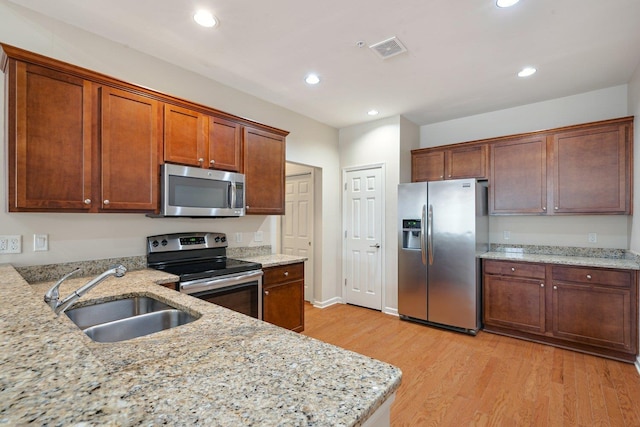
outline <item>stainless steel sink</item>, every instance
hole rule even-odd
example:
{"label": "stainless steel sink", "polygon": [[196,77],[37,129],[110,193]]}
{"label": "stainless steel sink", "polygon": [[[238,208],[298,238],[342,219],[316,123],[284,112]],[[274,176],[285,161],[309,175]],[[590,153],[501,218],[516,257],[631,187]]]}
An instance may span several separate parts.
{"label": "stainless steel sink", "polygon": [[150,334],[183,325],[198,320],[195,316],[153,298],[136,296],[67,310],[65,314],[82,330],[93,340],[99,342],[118,342]]}

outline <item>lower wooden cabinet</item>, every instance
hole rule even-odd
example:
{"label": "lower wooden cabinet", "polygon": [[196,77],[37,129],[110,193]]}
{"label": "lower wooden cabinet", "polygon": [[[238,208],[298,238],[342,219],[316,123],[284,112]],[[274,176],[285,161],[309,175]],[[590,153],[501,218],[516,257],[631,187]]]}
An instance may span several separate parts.
{"label": "lower wooden cabinet", "polygon": [[263,268],[264,273],[263,282],[263,320],[281,327],[292,330],[296,332],[302,332],[304,329],[304,262],[280,266]]}
{"label": "lower wooden cabinet", "polygon": [[638,325],[637,272],[632,270],[623,270],[587,267],[579,267],[509,261],[484,260],[483,287],[483,323],[486,331],[523,338],[625,361],[634,362],[638,351]]}

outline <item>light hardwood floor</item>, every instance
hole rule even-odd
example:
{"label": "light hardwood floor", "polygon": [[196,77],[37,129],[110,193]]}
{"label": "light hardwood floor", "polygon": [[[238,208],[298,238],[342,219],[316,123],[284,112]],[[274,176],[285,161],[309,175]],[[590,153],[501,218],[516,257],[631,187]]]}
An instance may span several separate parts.
{"label": "light hardwood floor", "polygon": [[640,376],[634,365],[483,332],[474,337],[407,322],[374,310],[339,304],[320,310],[305,303],[305,335],[393,364],[403,371],[402,383],[391,411],[391,426],[640,426]]}

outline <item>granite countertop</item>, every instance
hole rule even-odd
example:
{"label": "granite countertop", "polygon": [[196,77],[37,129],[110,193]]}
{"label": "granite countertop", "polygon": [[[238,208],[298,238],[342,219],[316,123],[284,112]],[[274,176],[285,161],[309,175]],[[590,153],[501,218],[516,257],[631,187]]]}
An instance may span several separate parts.
{"label": "granite countertop", "polygon": [[529,253],[501,251],[491,251],[479,255],[480,258],[487,259],[529,262],[555,264],[575,266],[597,267],[608,268],[623,269],[640,270],[640,264],[636,259],[624,258],[610,258],[585,256],[565,255]]}
{"label": "granite countertop", "polygon": [[[152,296],[199,317],[195,322],[143,337],[117,343],[98,343],[91,340],[64,315],[57,317],[41,298],[52,283],[27,284],[11,265],[0,265],[0,287],[4,296],[0,319],[0,424],[12,425],[30,423],[57,425],[84,423],[106,425],[154,425],[158,424],[243,425],[351,426],[361,424],[395,393],[401,382],[401,371],[393,366],[260,321],[157,285],[175,281],[175,276],[149,269],[127,272],[124,278],[108,278],[82,298],[77,306],[92,300],[106,300],[133,295]],[[61,295],[66,295],[86,282],[88,278],[69,278],[61,287]]]}
{"label": "granite countertop", "polygon": [[246,261],[254,262],[262,264],[263,268],[292,264],[306,261],[308,259],[306,257],[290,255],[280,254],[267,254],[269,255],[251,256],[241,256],[236,258],[238,259]]}

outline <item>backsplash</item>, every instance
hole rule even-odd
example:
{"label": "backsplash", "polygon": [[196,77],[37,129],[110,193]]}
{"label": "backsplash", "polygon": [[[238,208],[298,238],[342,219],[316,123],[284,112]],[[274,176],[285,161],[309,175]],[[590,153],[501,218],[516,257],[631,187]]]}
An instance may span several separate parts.
{"label": "backsplash", "polygon": [[[129,270],[133,271],[147,268],[147,261],[146,256],[132,256],[134,257],[113,258],[72,262],[56,264],[15,267],[16,271],[30,284],[57,280],[74,269],[80,268],[82,271],[77,274],[77,277],[92,276],[100,274],[115,264],[122,264]],[[260,256],[271,254],[271,245],[264,246],[227,248],[227,256],[231,258]]]}

